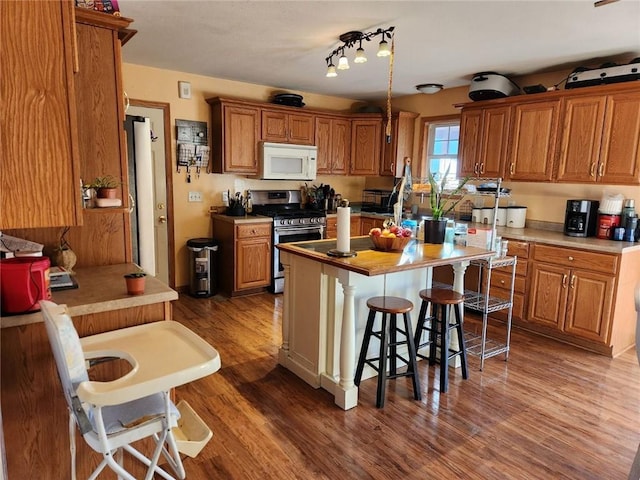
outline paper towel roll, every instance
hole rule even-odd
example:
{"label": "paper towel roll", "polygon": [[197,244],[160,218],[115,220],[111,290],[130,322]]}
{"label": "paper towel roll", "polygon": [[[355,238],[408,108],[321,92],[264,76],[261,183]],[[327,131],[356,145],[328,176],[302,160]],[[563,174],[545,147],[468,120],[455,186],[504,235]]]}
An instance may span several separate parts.
{"label": "paper towel roll", "polygon": [[337,251],[344,253],[350,251],[350,219],[351,211],[350,207],[337,207]]}

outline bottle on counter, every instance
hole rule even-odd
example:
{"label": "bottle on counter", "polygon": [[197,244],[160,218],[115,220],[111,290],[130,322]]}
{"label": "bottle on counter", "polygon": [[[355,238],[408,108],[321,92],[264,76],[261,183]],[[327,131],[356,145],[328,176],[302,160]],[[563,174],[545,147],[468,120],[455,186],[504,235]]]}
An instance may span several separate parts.
{"label": "bottle on counter", "polygon": [[636,217],[635,208],[635,203],[633,199],[625,199],[623,207],[621,221],[621,226],[626,228],[628,223],[629,219]]}

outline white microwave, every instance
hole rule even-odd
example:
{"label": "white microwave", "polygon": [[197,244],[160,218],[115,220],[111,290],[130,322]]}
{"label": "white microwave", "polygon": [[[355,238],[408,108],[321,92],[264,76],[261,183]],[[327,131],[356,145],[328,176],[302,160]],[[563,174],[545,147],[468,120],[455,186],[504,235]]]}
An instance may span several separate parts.
{"label": "white microwave", "polygon": [[317,168],[317,147],[315,146],[261,142],[260,153],[259,178],[263,179],[278,180],[315,180]]}

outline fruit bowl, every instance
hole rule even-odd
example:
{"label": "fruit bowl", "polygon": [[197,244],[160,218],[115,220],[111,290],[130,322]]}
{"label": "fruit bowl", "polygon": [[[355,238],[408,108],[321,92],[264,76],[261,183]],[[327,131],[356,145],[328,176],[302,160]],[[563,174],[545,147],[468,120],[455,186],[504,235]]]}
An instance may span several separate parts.
{"label": "fruit bowl", "polygon": [[406,246],[412,239],[412,237],[388,237],[382,236],[368,235],[372,242],[375,250],[391,252],[395,252],[402,251]]}

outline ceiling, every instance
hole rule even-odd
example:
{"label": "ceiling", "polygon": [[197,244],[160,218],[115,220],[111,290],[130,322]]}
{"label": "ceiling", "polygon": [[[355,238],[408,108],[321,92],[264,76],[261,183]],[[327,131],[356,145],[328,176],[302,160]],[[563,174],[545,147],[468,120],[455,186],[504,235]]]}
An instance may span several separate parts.
{"label": "ceiling", "polygon": [[608,60],[624,64],[640,56],[640,0],[622,0],[596,8],[592,0],[414,1],[271,1],[243,0],[221,1],[119,0],[121,15],[135,19],[132,25],[138,32],[122,51],[125,62],[219,78],[271,86],[277,89],[316,93],[362,100],[374,100],[386,97],[389,61],[375,56],[380,36],[364,45],[369,61],[360,65],[353,64],[355,48],[346,51],[352,67],[335,78],[326,78],[326,58],[341,42],[337,39],[342,33],[354,30],[367,31],[395,26],[395,49],[393,79],[393,96],[416,94],[415,85],[434,82],[449,87],[468,85],[475,72],[494,71],[511,77],[586,66],[597,67]]}

